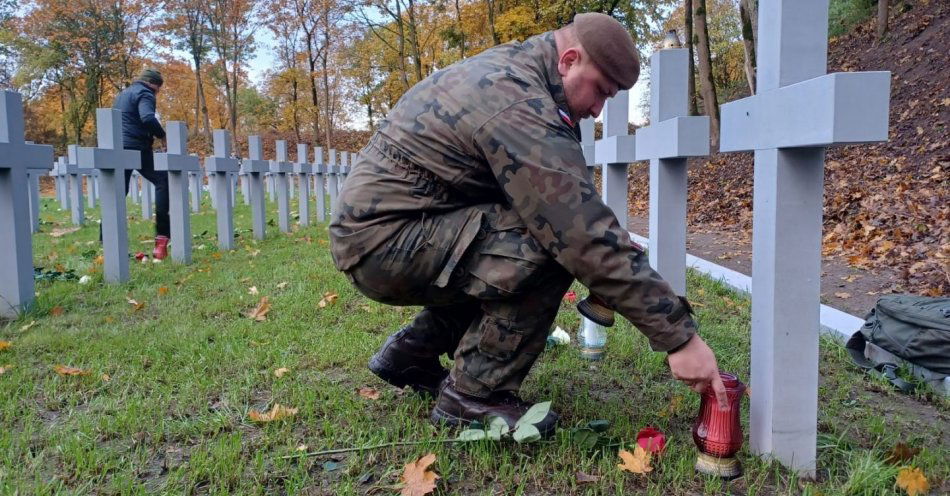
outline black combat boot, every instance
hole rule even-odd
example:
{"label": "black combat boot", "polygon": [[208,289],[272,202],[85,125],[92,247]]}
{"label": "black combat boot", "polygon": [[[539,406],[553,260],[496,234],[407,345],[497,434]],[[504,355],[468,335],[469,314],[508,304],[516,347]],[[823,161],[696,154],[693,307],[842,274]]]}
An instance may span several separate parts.
{"label": "black combat boot", "polygon": [[448,374],[448,370],[441,365],[438,356],[444,351],[438,348],[434,348],[431,343],[419,338],[410,325],[387,338],[383,346],[371,359],[368,366],[373,373],[385,381],[399,388],[410,387],[417,392],[429,394],[433,396],[437,394],[439,385]]}
{"label": "black combat boot", "polygon": [[[505,420],[510,428],[514,428],[516,423],[532,405],[511,392],[505,391],[494,393],[487,398],[479,398],[466,395],[454,389],[451,378],[442,383],[437,402],[430,415],[430,419],[435,425],[444,424],[452,426],[465,426],[476,420],[483,422],[489,417],[497,416]],[[553,434],[559,417],[555,412],[550,411],[540,422],[534,424],[543,437]]]}

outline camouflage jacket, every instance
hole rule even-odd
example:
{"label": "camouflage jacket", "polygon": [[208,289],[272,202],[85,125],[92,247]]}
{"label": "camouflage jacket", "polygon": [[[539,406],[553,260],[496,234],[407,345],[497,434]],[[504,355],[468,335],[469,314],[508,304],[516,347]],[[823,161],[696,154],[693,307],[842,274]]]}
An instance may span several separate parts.
{"label": "camouflage jacket", "polygon": [[[595,189],[581,150],[578,127],[570,123],[566,98],[557,69],[557,51],[553,31],[529,39],[495,47],[441,70],[412,87],[381,122],[369,145],[351,171],[338,200],[337,215],[330,228],[332,254],[339,270],[346,270],[358,264],[364,254],[382,245],[412,219],[482,203],[509,203],[531,232],[558,263],[640,329],[656,351],[668,351],[685,342],[695,331],[695,324],[687,310],[688,306],[650,266],[642,250],[630,241],[629,235]],[[455,254],[461,256],[480,226],[476,225],[459,229]],[[392,160],[394,167],[377,167],[367,162],[374,155]]]}

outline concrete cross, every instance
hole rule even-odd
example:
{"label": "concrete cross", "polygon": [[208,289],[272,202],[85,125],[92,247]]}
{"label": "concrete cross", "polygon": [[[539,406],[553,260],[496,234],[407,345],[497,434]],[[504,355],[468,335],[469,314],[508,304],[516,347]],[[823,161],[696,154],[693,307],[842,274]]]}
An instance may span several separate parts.
{"label": "concrete cross", "polygon": [[604,109],[603,122],[603,138],[595,143],[595,162],[602,165],[602,193],[604,201],[613,211],[623,229],[628,229],[627,196],[628,187],[627,176],[627,170],[628,164],[635,161],[635,136],[628,135],[629,109],[629,91],[620,91],[612,98],[608,100]]}
{"label": "concrete cross", "polygon": [[54,165],[50,174],[54,177],[56,189],[56,197],[60,205],[60,210],[69,210],[71,206],[69,193],[68,174],[68,170],[66,162],[64,158],[60,157]]}
{"label": "concrete cross", "polygon": [[239,178],[241,190],[243,201],[245,205],[250,205],[249,181],[249,177],[242,169],[239,173]]}
{"label": "concrete cross", "polygon": [[229,179],[228,184],[228,190],[230,195],[232,207],[236,205],[236,201],[237,181],[238,176],[237,172],[232,172],[228,174]]}
{"label": "concrete cross", "polygon": [[169,204],[169,211],[171,235],[171,256],[173,260],[185,264],[192,263],[192,237],[190,225],[190,214],[188,210],[189,174],[200,171],[200,162],[198,157],[188,154],[187,127],[184,122],[176,121],[168,121],[166,129],[167,152],[155,154],[155,170],[168,172]]}
{"label": "concrete cross", "polygon": [[269,162],[263,158],[263,149],[261,140],[259,136],[249,136],[248,141],[249,151],[248,158],[242,161],[241,171],[245,173],[248,185],[254,239],[261,240],[265,238],[266,215],[264,193],[263,174],[269,171]]}
{"label": "concrete cross", "polygon": [[133,172],[130,179],[129,188],[129,194],[131,201],[135,204],[140,204],[139,184],[139,180],[140,176],[137,172]]}
{"label": "concrete cross", "polygon": [[26,144],[22,102],[19,93],[3,90],[0,94],[0,254],[0,309],[0,316],[14,318],[21,312],[27,310],[34,300],[34,275],[32,253],[32,237],[30,233],[27,185],[27,171],[31,169],[50,170],[53,165],[54,154],[51,146]]}
{"label": "concrete cross", "polygon": [[194,214],[200,212],[202,187],[201,180],[202,171],[188,172],[189,187],[191,198],[191,210]]}
{"label": "concrete cross", "polygon": [[323,160],[323,151],[322,147],[315,147],[314,178],[314,193],[316,197],[317,219],[320,222],[326,222],[326,184],[327,168]]}
{"label": "concrete cross", "polygon": [[686,295],[686,263],[687,157],[709,155],[709,116],[688,116],[688,49],[663,49],[653,53],[650,58],[651,91],[650,98],[650,125],[639,129],[636,134],[636,160],[650,160],[649,251],[651,266],[669,282],[676,294]]}
{"label": "concrete cross", "polygon": [[80,147],[78,151],[78,165],[83,168],[99,170],[102,188],[101,215],[105,281],[111,283],[126,282],[129,278],[129,263],[125,179],[125,170],[140,168],[141,152],[134,150],[123,150],[122,145],[122,119],[119,109],[100,108],[96,110],[97,122],[97,147]]}
{"label": "concrete cross", "polygon": [[141,176],[141,181],[140,200],[142,216],[143,220],[150,220],[152,216],[152,207],[154,195],[154,186],[143,176]]}
{"label": "concrete cross", "polygon": [[349,173],[350,165],[350,153],[347,151],[342,151],[341,154],[341,159],[340,163],[339,172],[338,186],[339,188],[338,193],[342,191],[343,185]]}
{"label": "concrete cross", "polygon": [[232,158],[231,147],[232,139],[229,131],[220,129],[213,131],[213,139],[214,155],[205,159],[205,170],[212,175],[211,179],[214,184],[212,193],[214,197],[217,208],[216,216],[217,220],[218,244],[220,250],[233,250],[235,245],[234,238],[233,207],[228,174],[239,170],[240,160]]}
{"label": "concrete cross", "polygon": [[[86,187],[87,207],[91,209],[96,207],[97,200],[99,199],[99,172],[96,168],[91,170],[85,170],[84,174],[86,177]],[[77,149],[77,155],[78,153],[78,147]]]}
{"label": "concrete cross", "polygon": [[327,178],[327,184],[329,192],[330,207],[330,221],[332,222],[335,217],[336,209],[336,202],[339,190],[339,184],[338,180],[339,168],[337,164],[337,153],[335,149],[329,149],[328,155]]}
{"label": "concrete cross", "polygon": [[290,232],[290,212],[288,174],[293,173],[293,165],[288,161],[287,144],[285,140],[277,140],[275,144],[276,146],[276,160],[270,162],[270,167],[277,195],[278,209],[278,224],[281,231],[285,233]]}
{"label": "concrete cross", "polygon": [[[40,219],[39,177],[43,174],[40,170],[32,169],[27,172],[29,190],[28,191],[30,211],[31,229],[32,233],[39,233]],[[55,164],[50,164],[51,167]],[[44,169],[48,171],[50,169]]]}
{"label": "concrete cross", "polygon": [[205,169],[205,178],[207,182],[207,188],[209,192],[211,208],[217,210],[217,196],[215,193],[216,183],[213,179],[213,174],[209,171]]}
{"label": "concrete cross", "polygon": [[754,178],[751,375],[750,440],[752,452],[777,460],[804,475],[814,476],[816,468],[820,278],[824,151],[827,146],[887,140],[890,74],[886,72],[843,73],[826,74],[829,0],[761,0],[759,8],[757,95],[723,105],[721,152],[755,150]]}
{"label": "concrete cross", "polygon": [[68,145],[67,150],[67,157],[64,158],[69,176],[71,213],[71,220],[74,225],[82,225],[84,221],[83,194],[83,170],[78,167],[78,145]]}
{"label": "concrete cross", "polygon": [[264,175],[268,194],[268,201],[274,202],[276,198],[276,184],[274,179],[274,174],[269,172]]}
{"label": "concrete cross", "polygon": [[299,225],[305,227],[310,225],[309,180],[308,175],[313,172],[313,167],[308,161],[308,145],[300,142],[297,146],[297,161],[293,165],[293,172],[298,175],[298,185],[299,189],[298,202]]}
{"label": "concrete cross", "polygon": [[296,195],[296,191],[295,176],[294,174],[288,174],[287,177],[289,197],[290,201],[294,199]]}

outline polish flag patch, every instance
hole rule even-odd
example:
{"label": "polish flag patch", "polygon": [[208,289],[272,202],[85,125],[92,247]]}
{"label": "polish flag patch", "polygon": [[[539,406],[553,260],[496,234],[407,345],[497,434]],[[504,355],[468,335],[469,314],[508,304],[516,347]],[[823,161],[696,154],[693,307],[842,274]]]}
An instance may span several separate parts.
{"label": "polish flag patch", "polygon": [[559,115],[561,116],[562,120],[564,120],[569,126],[574,127],[574,124],[571,119],[568,113],[563,110],[564,109],[558,108]]}

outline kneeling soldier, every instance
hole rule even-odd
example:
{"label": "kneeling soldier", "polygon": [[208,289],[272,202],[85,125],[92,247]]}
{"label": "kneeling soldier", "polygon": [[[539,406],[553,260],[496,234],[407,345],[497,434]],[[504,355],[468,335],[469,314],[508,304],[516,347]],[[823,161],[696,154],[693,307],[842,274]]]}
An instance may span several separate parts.
{"label": "kneeling soldier", "polygon": [[[568,27],[490,49],[439,71],[412,87],[380,124],[345,183],[329,233],[335,265],[367,297],[390,305],[422,305],[423,309],[408,326],[391,336],[369,363],[370,370],[389,383],[438,395],[431,420],[456,425],[495,415],[513,425],[529,406],[516,393],[542,350],[564,294],[576,277],[599,299],[635,324],[649,338],[652,349],[667,353],[673,375],[699,391],[712,386],[724,403],[725,397],[714,354],[698,335],[688,304],[649,266],[647,258],[596,192],[582,154],[577,121],[599,115],[606,99],[636,83],[640,67],[632,38],[618,22],[603,14],[580,14]],[[537,426],[542,433],[552,432],[558,417],[553,412]],[[451,374],[439,364],[441,353],[455,359]]]}

